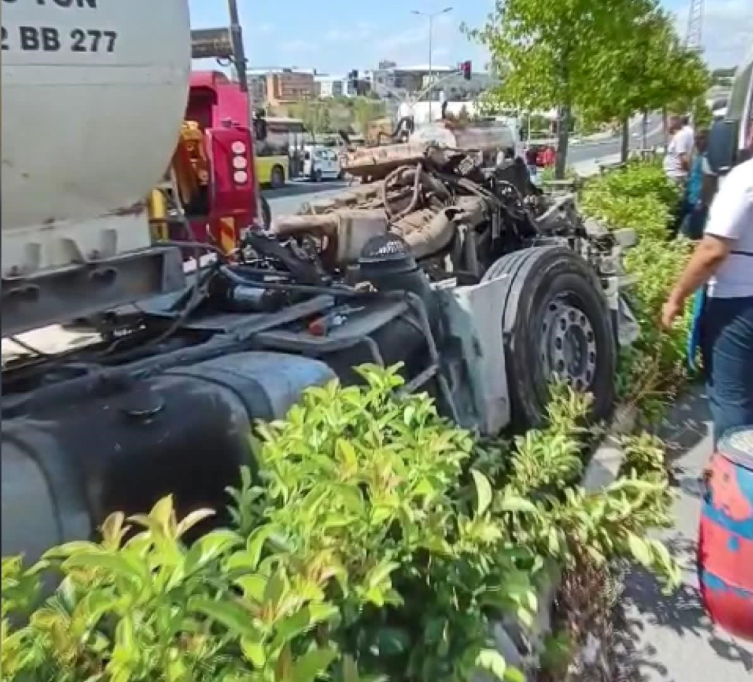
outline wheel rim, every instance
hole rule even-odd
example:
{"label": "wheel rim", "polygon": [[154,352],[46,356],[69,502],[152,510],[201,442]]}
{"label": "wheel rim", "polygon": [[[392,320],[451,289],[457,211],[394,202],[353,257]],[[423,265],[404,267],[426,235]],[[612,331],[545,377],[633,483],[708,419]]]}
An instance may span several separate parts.
{"label": "wheel rim", "polygon": [[586,390],[593,384],[598,356],[594,329],[586,314],[576,306],[559,298],[549,303],[543,317],[540,355],[545,367],[547,376],[553,376],[565,382],[577,390]]}

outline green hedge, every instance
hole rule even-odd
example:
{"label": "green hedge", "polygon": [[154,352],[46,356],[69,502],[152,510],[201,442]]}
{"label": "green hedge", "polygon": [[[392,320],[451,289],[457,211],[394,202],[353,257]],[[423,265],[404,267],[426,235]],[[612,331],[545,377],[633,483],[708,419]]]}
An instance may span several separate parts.
{"label": "green hedge", "polygon": [[[205,535],[189,547],[184,533],[212,512],[196,512],[178,521],[171,498],[160,501],[149,514],[128,518],[116,513],[104,523],[100,542],[76,542],[51,550],[38,565],[25,570],[17,557],[2,560],[2,679],[59,681],[290,682],[381,680],[468,680],[478,667],[507,682],[522,680],[521,672],[509,667],[490,641],[490,622],[507,613],[530,625],[538,608],[537,587],[551,563],[577,570],[585,561],[602,565],[616,557],[632,557],[658,573],[671,585],[679,581],[679,572],[663,544],[646,538],[650,528],[669,524],[666,481],[631,472],[602,493],[590,496],[576,484],[582,472],[583,421],[589,398],[555,386],[548,428],[527,433],[513,444],[480,442],[439,417],[429,397],[403,395],[397,369],[362,368],[365,388],[344,388],[336,384],[310,390],[284,421],[261,426],[255,447],[261,479],[254,486],[246,469],[240,489],[232,491],[232,524]],[[55,595],[37,602],[38,579],[47,573],[63,577]]]}
{"label": "green hedge", "polygon": [[627,272],[638,276],[638,283],[629,294],[640,326],[641,337],[633,347],[622,351],[619,385],[619,395],[622,402],[637,404],[650,421],[655,421],[688,377],[686,350],[691,318],[689,310],[673,330],[666,332],[660,328],[660,309],[689,259],[692,248],[691,243],[682,238],[668,242],[668,224],[679,198],[677,186],[667,179],[659,165],[654,162],[632,161],[626,168],[608,173],[589,181],[582,192],[580,206],[585,214],[600,220],[613,229],[630,228],[637,230],[640,240],[638,246],[626,252],[625,263]]}

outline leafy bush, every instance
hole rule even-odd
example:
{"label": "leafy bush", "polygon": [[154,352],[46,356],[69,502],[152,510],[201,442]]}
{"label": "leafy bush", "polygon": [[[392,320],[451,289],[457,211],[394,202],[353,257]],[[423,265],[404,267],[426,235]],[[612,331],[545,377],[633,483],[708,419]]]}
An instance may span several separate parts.
{"label": "leafy bush", "polygon": [[[13,632],[6,616],[29,602],[15,602],[6,614],[4,605],[2,668],[6,679],[76,681],[105,679],[120,682],[131,680],[226,680],[231,681],[292,679],[311,682],[335,658],[335,651],[312,644],[292,649],[301,632],[336,616],[336,609],[324,603],[314,588],[291,582],[286,567],[278,565],[266,572],[255,572],[254,543],[225,528],[205,535],[189,549],[181,541],[182,534],[211,513],[199,510],[177,523],[170,497],[161,500],[147,516],[132,517],[129,521],[141,531],[125,541],[129,529],[122,514],[113,514],[103,525],[101,543],[75,542],[49,551],[41,564],[22,575],[16,562],[3,567],[3,593],[8,581],[14,585],[28,584],[43,569],[58,569],[63,578],[55,594],[33,613],[27,626]],[[288,678],[279,676],[282,669],[291,673]]]}
{"label": "leafy bush", "polygon": [[[631,470],[602,492],[589,493],[577,485],[582,469],[578,439],[584,432],[580,426],[588,412],[590,398],[559,386],[550,408],[550,425],[545,431],[531,431],[518,441],[517,451],[512,454],[512,469],[515,473],[496,496],[495,509],[501,512],[513,512],[508,518],[514,539],[522,546],[533,547],[538,554],[557,561],[562,566],[573,570],[590,562],[602,567],[616,558],[631,558],[657,573],[671,589],[679,584],[680,573],[663,543],[643,538],[647,529],[670,526],[668,480],[654,477],[643,478],[637,471]],[[518,500],[528,501],[520,506]]]}
{"label": "leafy bush", "polygon": [[[76,542],[50,551],[39,564],[24,572],[18,559],[3,561],[3,679],[31,680],[146,682],[167,681],[312,682],[322,676],[341,682],[380,679],[462,681],[479,668],[506,682],[524,679],[492,646],[490,621],[510,612],[529,625],[538,607],[536,585],[550,563],[577,567],[584,557],[603,564],[617,557],[633,557],[674,581],[676,568],[661,544],[644,539],[649,528],[664,523],[666,482],[630,475],[599,496],[588,494],[576,485],[582,466],[583,421],[589,398],[555,386],[548,428],[518,438],[511,453],[503,442],[479,451],[473,436],[441,419],[429,397],[404,395],[398,369],[360,368],[367,386],[311,388],[284,421],[261,426],[255,446],[261,478],[256,486],[245,469],[240,488],[232,491],[232,527],[214,530],[189,547],[182,539],[188,530],[212,512],[198,511],[178,522],[170,497],[159,502],[148,516],[112,515],[104,524],[100,543]],[[40,576],[62,576],[58,589],[40,605],[34,602]],[[508,463],[502,467],[492,460],[495,452]]]}
{"label": "leafy bush", "polygon": [[581,207],[586,214],[603,221],[615,229],[624,228],[635,229],[642,239],[665,242],[668,235],[667,225],[680,198],[679,191],[676,185],[666,178],[660,166],[653,162],[631,161],[626,168],[616,170],[593,179],[587,185],[581,198]]}
{"label": "leafy bush", "polygon": [[587,185],[582,196],[582,207],[585,213],[603,222],[613,229],[631,228],[636,230],[640,238],[639,244],[625,254],[626,271],[638,276],[638,283],[629,293],[640,328],[640,339],[630,348],[622,350],[620,374],[618,378],[618,394],[622,402],[637,404],[649,420],[654,421],[687,378],[686,344],[691,318],[689,311],[672,331],[662,331],[659,323],[662,306],[686,264],[691,252],[691,244],[683,239],[668,241],[667,226],[679,198],[677,187],[665,177],[661,168],[653,162],[632,161],[626,168],[596,178]]}
{"label": "leafy bush", "polygon": [[267,485],[269,502],[262,525],[253,533],[276,538],[269,546],[274,558],[307,575],[314,568],[334,578],[327,591],[328,599],[337,606],[343,618],[334,637],[340,650],[358,660],[359,669],[368,674],[388,674],[391,679],[466,678],[483,651],[488,634],[483,606],[505,594],[510,576],[531,591],[529,578],[517,570],[511,557],[506,559],[500,530],[487,513],[492,490],[486,477],[474,470],[475,491],[465,491],[457,484],[475,446],[472,437],[439,417],[432,403],[422,396],[396,396],[402,380],[396,372],[367,367],[360,369],[368,388],[331,386],[309,390],[300,406],[292,408],[285,422],[262,427],[258,457]]}
{"label": "leafy bush", "polygon": [[621,438],[621,446],[625,456],[622,472],[631,476],[653,477],[658,481],[668,481],[668,470],[666,458],[666,447],[662,440],[654,434],[645,432]]}
{"label": "leafy bush", "polygon": [[[552,182],[556,180],[555,175],[555,166],[544,167],[540,172],[540,182],[543,183]],[[567,166],[565,170],[564,180],[573,181],[578,178],[576,171],[572,166]]]}
{"label": "leafy bush", "polygon": [[654,161],[631,160],[627,166],[594,178],[589,184],[583,200],[587,203],[588,194],[602,193],[614,197],[625,197],[637,199],[649,196],[654,198],[666,207],[673,207],[680,199],[680,192],[678,186],[667,178],[660,164]]}

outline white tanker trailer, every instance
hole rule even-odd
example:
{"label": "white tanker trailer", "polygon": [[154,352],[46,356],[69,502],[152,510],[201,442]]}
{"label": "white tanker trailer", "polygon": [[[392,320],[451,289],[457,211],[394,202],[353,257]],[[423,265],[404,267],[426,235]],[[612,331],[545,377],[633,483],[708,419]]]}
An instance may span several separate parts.
{"label": "white tanker trailer", "polygon": [[[225,508],[225,487],[235,482],[241,464],[251,463],[247,440],[254,420],[281,418],[307,387],[331,380],[355,381],[354,364],[403,362],[409,389],[430,392],[445,415],[487,435],[510,426],[522,430],[543,418],[549,381],[556,372],[575,387],[594,392],[597,417],[611,410],[617,339],[621,338],[620,239],[580,220],[571,199],[548,200],[507,170],[479,168],[475,151],[411,145],[366,150],[358,162],[363,183],[291,220],[273,233],[250,226],[231,259],[222,255],[186,278],[178,248],[151,243],[146,199],[171,163],[183,121],[189,90],[191,44],[187,0],[2,0],[2,320],[4,337],[100,312],[92,344],[57,353],[34,352],[2,364],[2,555],[25,553],[31,561],[51,545],[88,537],[111,511],[142,512],[167,493],[175,494],[180,516],[197,507]],[[238,144],[226,149],[228,174],[245,177]]]}
{"label": "white tanker trailer", "polygon": [[188,8],[185,0],[56,0],[2,0],[2,327],[5,336],[53,322],[63,321],[182,286],[182,265],[175,249],[152,249],[146,198],[163,177],[173,155],[186,108],[191,64],[191,47]]}

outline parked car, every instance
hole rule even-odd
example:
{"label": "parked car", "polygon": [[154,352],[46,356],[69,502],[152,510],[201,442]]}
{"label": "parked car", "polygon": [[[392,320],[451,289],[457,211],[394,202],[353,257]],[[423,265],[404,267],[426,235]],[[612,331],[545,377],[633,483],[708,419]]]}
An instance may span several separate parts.
{"label": "parked car", "polygon": [[331,148],[313,145],[307,145],[304,149],[304,159],[303,170],[304,176],[315,182],[320,182],[326,179],[337,179],[342,177],[342,170],[337,152]]}

